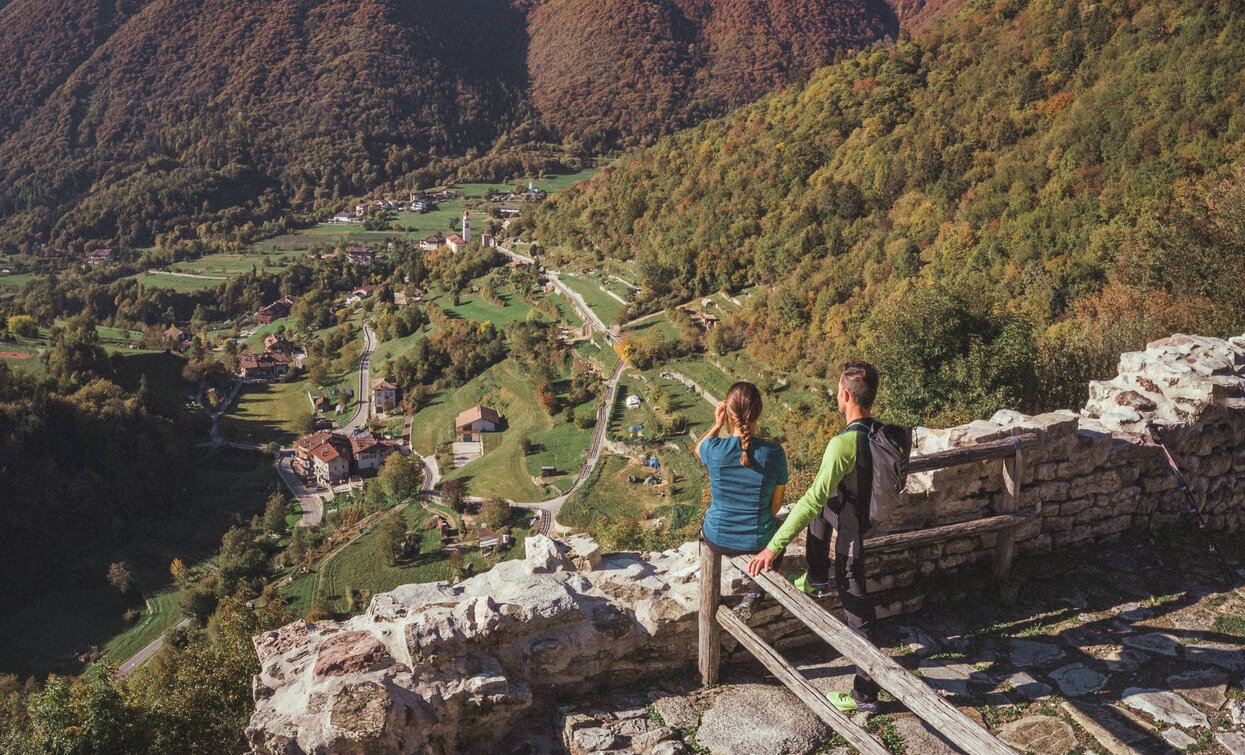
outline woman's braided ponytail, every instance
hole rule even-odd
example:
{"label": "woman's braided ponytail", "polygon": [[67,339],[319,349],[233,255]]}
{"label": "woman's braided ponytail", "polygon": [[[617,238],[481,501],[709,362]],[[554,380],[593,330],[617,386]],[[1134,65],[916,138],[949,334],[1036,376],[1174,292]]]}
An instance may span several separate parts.
{"label": "woman's braided ponytail", "polygon": [[740,464],[753,469],[756,465],[751,456],[752,434],[761,414],[762,402],[760,392],[754,384],[741,380],[730,387],[725,400],[727,415],[739,435],[742,448]]}

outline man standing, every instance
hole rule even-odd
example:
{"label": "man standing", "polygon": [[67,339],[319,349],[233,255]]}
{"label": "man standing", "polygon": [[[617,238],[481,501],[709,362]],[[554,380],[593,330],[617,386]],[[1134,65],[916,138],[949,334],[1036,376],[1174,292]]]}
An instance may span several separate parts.
{"label": "man standing", "polygon": [[[844,365],[837,387],[837,406],[849,424],[828,443],[815,480],[766,547],[749,562],[749,572],[753,575],[770,570],[776,559],[801,530],[808,526],[807,547],[808,572],[794,581],[797,587],[816,598],[829,593],[831,533],[838,530],[833,561],[835,582],[849,627],[870,641],[874,609],[867,596],[863,552],[863,536],[867,520],[873,475],[868,433],[874,422],[870,414],[878,388],[878,372],[869,362],[853,361]],[[842,711],[876,711],[879,687],[867,674],[857,669],[852,693],[830,693],[830,701]]]}

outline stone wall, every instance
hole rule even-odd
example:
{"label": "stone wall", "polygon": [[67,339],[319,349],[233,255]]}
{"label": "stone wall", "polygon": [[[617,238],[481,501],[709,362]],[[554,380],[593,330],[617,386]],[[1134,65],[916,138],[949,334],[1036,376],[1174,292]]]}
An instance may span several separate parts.
{"label": "stone wall", "polygon": [[[408,585],[375,597],[366,613],[344,622],[294,623],[254,639],[263,669],[254,682],[256,708],[247,733],[258,753],[523,752],[523,732],[557,701],[579,698],[595,690],[629,684],[644,675],[694,661],[698,563],[695,544],[658,554],[599,554],[592,540],[578,535],[560,544],[538,536],[530,538],[526,560],[506,563],[458,585]],[[1149,530],[1176,522],[1186,507],[1160,452],[1147,438],[1148,422],[1165,427],[1168,445],[1186,471],[1198,502],[1216,532],[1236,532],[1245,526],[1245,337],[1228,341],[1177,335],[1121,357],[1119,377],[1091,385],[1091,398],[1082,413],[1058,412],[1032,417],[1004,411],[987,420],[945,430],[919,430],[917,451],[930,452],[1028,432],[1038,434],[1038,444],[1026,453],[1021,509],[1039,509],[1040,516],[1022,526],[1016,539],[1020,554],[1040,554],[1075,545],[1111,540],[1130,530]],[[1003,495],[1000,460],[913,476],[905,502],[881,530],[901,531],[977,519],[995,513]],[[870,580],[879,596],[902,591],[919,594],[923,580],[990,557],[996,534],[871,555]],[[773,608],[762,619],[763,633],[775,641],[803,634]],[[739,578],[726,569],[724,594],[739,588]]]}
{"label": "stone wall", "polygon": [[[1070,545],[1112,541],[1128,531],[1153,530],[1178,522],[1188,505],[1159,448],[1150,438],[1149,427],[1153,424],[1184,471],[1199,507],[1214,532],[1232,533],[1245,527],[1245,338],[1221,339],[1177,335],[1149,344],[1145,351],[1122,354],[1116,379],[1091,383],[1089,400],[1080,415],[1066,410],[1031,417],[1004,409],[989,419],[943,430],[917,428],[916,451],[926,453],[1028,433],[1037,434],[1037,446],[1026,449],[1020,511],[1039,511],[1040,517],[1019,527],[1016,539],[1019,554],[1042,554]],[[1001,459],[911,476],[906,499],[878,532],[896,532],[973,520],[996,514],[1004,497]],[[921,578],[990,558],[997,535],[993,533],[872,556],[869,581],[875,590],[920,586]]]}

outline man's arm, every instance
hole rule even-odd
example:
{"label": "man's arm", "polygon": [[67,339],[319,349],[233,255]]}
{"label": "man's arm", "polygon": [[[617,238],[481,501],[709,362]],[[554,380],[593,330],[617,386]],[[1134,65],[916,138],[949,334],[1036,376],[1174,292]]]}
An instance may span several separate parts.
{"label": "man's arm", "polygon": [[749,567],[749,571],[754,575],[760,571],[768,571],[774,559],[812,520],[818,516],[845,476],[856,464],[856,442],[855,433],[844,433],[833,438],[827,445],[821,465],[812,485],[795,505],[786,520],[764,550],[755,557]]}

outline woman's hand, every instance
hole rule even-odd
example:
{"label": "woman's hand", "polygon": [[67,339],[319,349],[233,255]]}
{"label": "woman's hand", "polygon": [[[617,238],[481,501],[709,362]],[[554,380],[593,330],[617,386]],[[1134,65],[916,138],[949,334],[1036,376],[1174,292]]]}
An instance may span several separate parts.
{"label": "woman's hand", "polygon": [[778,555],[768,548],[765,548],[753,557],[748,564],[748,571],[750,575],[754,577],[763,571],[767,572],[771,571],[774,562]]}
{"label": "woman's hand", "polygon": [[715,424],[719,426],[723,425],[726,421],[727,411],[726,405],[724,401],[717,403],[715,410]]}

